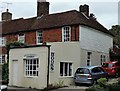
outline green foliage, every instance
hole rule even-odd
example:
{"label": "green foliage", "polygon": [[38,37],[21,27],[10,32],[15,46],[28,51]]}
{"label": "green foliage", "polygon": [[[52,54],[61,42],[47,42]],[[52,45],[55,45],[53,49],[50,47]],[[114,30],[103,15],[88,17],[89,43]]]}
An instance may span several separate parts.
{"label": "green foliage", "polygon": [[59,81],[59,83],[51,84],[49,84],[49,86],[43,89],[45,90],[49,90],[56,89],[60,88],[65,87],[64,82],[63,81]]}
{"label": "green foliage", "polygon": [[8,76],[9,72],[8,67],[8,63],[6,63],[2,65],[2,78],[3,82],[2,83],[4,84],[8,84],[9,78],[8,80],[9,77]]}
{"label": "green foliage", "polygon": [[109,31],[115,36],[114,39],[114,45],[118,45],[120,49],[120,25],[115,25],[113,26],[112,27]]}
{"label": "green foliage", "polygon": [[13,42],[9,42],[6,44],[6,48],[9,49],[11,47],[15,47],[26,46],[27,44],[15,41]]}
{"label": "green foliage", "polygon": [[92,86],[92,87],[86,89],[86,91],[96,91],[96,88]]}
{"label": "green foliage", "polygon": [[105,78],[101,78],[97,80],[97,82],[100,87],[104,88],[107,82],[107,79]]}
{"label": "green foliage", "polygon": [[[110,84],[107,83],[107,79],[106,78],[102,78],[97,80],[98,84],[94,85],[87,89],[85,90],[88,91],[120,91],[120,78],[118,78],[118,82]],[[103,86],[103,84],[104,84],[104,85]]]}
{"label": "green foliage", "polygon": [[120,86],[120,76],[118,79],[118,83]]}

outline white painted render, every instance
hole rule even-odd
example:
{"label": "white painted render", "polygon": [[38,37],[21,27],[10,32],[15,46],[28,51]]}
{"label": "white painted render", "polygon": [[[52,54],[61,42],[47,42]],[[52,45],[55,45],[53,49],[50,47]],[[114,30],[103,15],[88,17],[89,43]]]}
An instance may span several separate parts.
{"label": "white painted render", "polygon": [[79,28],[80,32],[80,40],[79,38],[81,45],[81,49],[84,49],[94,51],[106,53],[109,53],[109,48],[112,48],[113,46],[113,37],[109,35],[104,33],[92,28],[84,26],[80,26]]}
{"label": "white painted render", "polygon": [[[29,48],[23,48],[11,49],[10,52],[9,72],[9,85],[24,87],[30,87],[34,88],[41,89],[47,86],[47,77],[48,55],[48,49],[45,47],[31,47]],[[54,67],[54,71],[49,71],[50,75],[49,76],[49,84],[51,84],[55,85],[56,83],[63,82],[63,85],[69,85],[74,83],[73,79],[74,75],[74,74],[76,70],[80,65],[80,42],[58,42],[54,43],[48,43],[46,44],[51,45],[51,49],[50,51],[55,53]],[[24,74],[24,63],[23,56],[27,54],[36,54],[38,56],[39,60],[39,73],[38,77],[26,77]],[[72,67],[72,76],[66,77],[61,77],[60,74],[60,62],[71,62],[73,64]],[[19,66],[16,66],[16,67],[12,64],[14,63]],[[14,66],[14,70],[12,69]]]}
{"label": "white painted render", "polygon": [[[9,85],[24,87],[38,88],[39,89],[43,88],[47,86],[47,71],[48,55],[48,48],[46,47],[32,47],[30,48],[23,48],[11,49],[10,52],[9,68]],[[24,64],[25,64],[23,59],[25,54],[36,54],[38,56],[39,60],[39,76],[37,77],[26,77],[24,73],[25,73]],[[16,63],[17,66],[13,69],[13,63]],[[13,73],[17,72],[16,73],[16,74]],[[13,72],[14,71],[16,72]],[[14,81],[16,82],[13,82]]]}
{"label": "white painted render", "polygon": [[[57,43],[49,43],[51,46],[51,52],[54,52],[55,54],[55,62],[54,67],[55,65],[55,70],[52,72],[50,72],[50,83],[55,84],[55,83],[59,83],[59,82],[63,81],[64,85],[67,85],[74,84],[73,78],[74,76],[74,74],[76,70],[80,65],[81,64],[80,59],[80,55],[81,57],[80,52],[80,42],[64,42],[60,43],[61,42]],[[73,63],[72,70],[73,68],[72,75],[71,77],[61,77],[60,74],[60,62],[69,62]]]}
{"label": "white painted render", "polygon": [[109,59],[109,53],[105,53],[94,51],[90,51],[83,49],[81,49],[81,62],[80,66],[87,66],[87,52],[91,52],[92,53],[91,56],[91,65],[93,66],[97,65],[101,65],[101,55],[105,55],[106,59],[105,61],[108,61]]}

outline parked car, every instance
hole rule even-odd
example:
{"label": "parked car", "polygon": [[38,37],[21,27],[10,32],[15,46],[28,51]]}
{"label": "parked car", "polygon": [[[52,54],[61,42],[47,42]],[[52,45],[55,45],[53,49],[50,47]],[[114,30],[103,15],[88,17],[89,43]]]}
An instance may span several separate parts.
{"label": "parked car", "polygon": [[109,62],[104,62],[102,66],[103,69],[107,72],[109,76],[113,76],[118,77],[120,76],[120,62],[116,61],[107,61]]}
{"label": "parked car", "polygon": [[75,74],[74,79],[76,85],[83,83],[92,85],[92,84],[96,83],[98,79],[103,78],[107,78],[108,76],[107,72],[106,72],[101,68],[103,67],[95,66],[87,66],[85,67],[80,67],[76,70]]}
{"label": "parked car", "polygon": [[7,91],[7,86],[5,85],[0,85],[0,91]]}

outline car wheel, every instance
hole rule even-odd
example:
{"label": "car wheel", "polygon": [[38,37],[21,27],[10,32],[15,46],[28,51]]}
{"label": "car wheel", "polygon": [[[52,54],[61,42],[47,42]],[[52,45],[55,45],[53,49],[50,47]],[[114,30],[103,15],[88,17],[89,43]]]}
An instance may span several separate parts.
{"label": "car wheel", "polygon": [[93,80],[92,82],[92,86],[94,84],[97,84],[97,80]]}

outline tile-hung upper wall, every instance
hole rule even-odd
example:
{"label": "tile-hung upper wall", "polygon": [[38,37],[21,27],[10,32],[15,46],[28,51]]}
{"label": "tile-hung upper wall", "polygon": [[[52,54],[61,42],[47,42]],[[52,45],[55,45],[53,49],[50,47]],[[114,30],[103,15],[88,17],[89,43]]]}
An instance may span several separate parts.
{"label": "tile-hung upper wall", "polygon": [[113,37],[109,35],[104,33],[92,28],[83,26],[80,26],[80,38],[81,48],[83,49],[95,51],[106,53],[109,53],[109,47],[110,49],[113,45]]}

